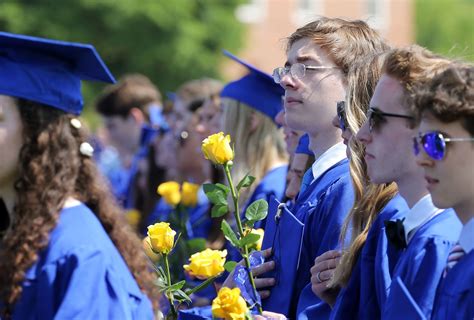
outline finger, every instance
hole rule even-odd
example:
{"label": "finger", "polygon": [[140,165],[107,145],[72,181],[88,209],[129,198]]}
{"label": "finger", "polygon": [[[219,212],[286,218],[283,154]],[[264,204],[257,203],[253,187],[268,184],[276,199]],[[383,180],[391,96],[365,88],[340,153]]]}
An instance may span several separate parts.
{"label": "finger", "polygon": [[332,278],[334,274],[334,270],[325,270],[327,271],[322,271],[320,274],[320,278],[323,282],[328,281]]}
{"label": "finger", "polygon": [[329,250],[331,251],[327,251],[319,256],[315,258],[315,263],[320,262],[326,260],[333,259],[341,256],[341,252],[336,250]]}
{"label": "finger", "polygon": [[255,280],[254,278],[255,285],[257,289],[259,288],[263,288],[268,287],[276,285],[274,284],[276,283],[274,278],[256,278]]}
{"label": "finger", "polygon": [[275,262],[273,261],[268,261],[258,266],[253,268],[252,271],[253,276],[256,277],[260,275],[270,271],[274,269],[275,267]]}
{"label": "finger", "polygon": [[269,297],[270,295],[270,291],[268,290],[260,290],[262,291],[258,291],[259,295],[260,295],[261,299],[265,299]]}
{"label": "finger", "polygon": [[264,318],[267,319],[287,319],[286,316],[285,316],[282,314],[266,311],[265,311],[261,314],[266,317]]}
{"label": "finger", "polygon": [[266,249],[262,251],[261,252],[263,256],[265,259],[270,257],[272,252],[272,248],[267,248],[269,249]]}

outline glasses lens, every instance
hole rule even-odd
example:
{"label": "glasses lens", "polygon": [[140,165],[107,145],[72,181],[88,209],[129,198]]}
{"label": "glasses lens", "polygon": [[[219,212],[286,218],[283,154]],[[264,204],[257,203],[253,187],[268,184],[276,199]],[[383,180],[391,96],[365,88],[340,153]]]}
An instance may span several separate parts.
{"label": "glasses lens", "polygon": [[339,122],[339,126],[342,131],[345,131],[347,127],[346,117],[345,112],[345,105],[344,101],[341,101],[337,103],[337,114]]}
{"label": "glasses lens", "polygon": [[275,69],[274,68],[272,76],[275,83],[280,83],[283,76],[283,69],[285,69],[280,67]]}
{"label": "glasses lens", "polygon": [[442,134],[435,132],[430,132],[423,135],[422,140],[422,144],[425,151],[432,159],[436,160],[440,160],[444,157],[446,145]]}
{"label": "glasses lens", "polygon": [[291,74],[293,78],[299,79],[303,78],[305,74],[305,65],[300,63],[296,63],[291,66]]}
{"label": "glasses lens", "polygon": [[378,112],[376,111],[378,110],[371,109],[368,116],[369,118],[370,130],[376,130],[380,129],[381,125],[385,120],[384,116]]}

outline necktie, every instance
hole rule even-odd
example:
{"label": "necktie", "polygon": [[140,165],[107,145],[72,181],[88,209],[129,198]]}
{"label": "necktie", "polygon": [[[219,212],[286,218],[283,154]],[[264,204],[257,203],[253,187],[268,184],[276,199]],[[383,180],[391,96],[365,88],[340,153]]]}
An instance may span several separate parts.
{"label": "necktie", "polygon": [[303,194],[307,188],[311,183],[314,179],[312,171],[312,170],[311,166],[305,173],[302,180],[299,195]]}
{"label": "necktie", "polygon": [[384,220],[385,230],[388,239],[393,246],[398,249],[403,249],[407,247],[403,222],[405,218],[402,219],[398,219],[394,221],[390,220]]}
{"label": "necktie", "polygon": [[447,264],[443,273],[443,279],[447,274],[454,266],[465,254],[465,253],[462,247],[458,244],[456,244],[451,251],[449,255],[447,260]]}

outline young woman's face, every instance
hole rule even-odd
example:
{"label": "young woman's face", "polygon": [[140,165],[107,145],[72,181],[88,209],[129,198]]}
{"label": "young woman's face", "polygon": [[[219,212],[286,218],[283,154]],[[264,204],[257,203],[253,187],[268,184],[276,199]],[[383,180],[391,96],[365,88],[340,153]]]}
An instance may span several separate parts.
{"label": "young woman's face", "polygon": [[17,179],[19,154],[23,143],[23,135],[22,137],[23,127],[19,111],[19,110],[14,99],[8,96],[0,95],[0,191],[5,188],[12,187],[16,177]]}

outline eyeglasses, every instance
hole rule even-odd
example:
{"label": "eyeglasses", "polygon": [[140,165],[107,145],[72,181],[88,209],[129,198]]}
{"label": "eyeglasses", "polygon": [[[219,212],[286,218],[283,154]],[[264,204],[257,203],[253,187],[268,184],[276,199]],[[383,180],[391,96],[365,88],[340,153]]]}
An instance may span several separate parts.
{"label": "eyeglasses", "polygon": [[386,122],[386,117],[391,117],[402,118],[412,120],[414,120],[414,117],[409,115],[400,114],[388,113],[382,111],[377,108],[369,108],[368,114],[367,116],[369,123],[369,131],[372,132],[373,130],[377,130],[380,129],[381,125]]}
{"label": "eyeglasses", "polygon": [[339,121],[339,126],[342,131],[344,131],[346,130],[348,126],[346,114],[345,109],[345,101],[341,101],[337,102],[337,114]]}
{"label": "eyeglasses", "polygon": [[283,77],[290,73],[292,77],[296,79],[300,79],[304,77],[306,73],[306,70],[314,70],[335,69],[339,68],[334,66],[327,67],[329,66],[308,66],[302,63],[296,63],[290,66],[281,67],[274,69],[272,76],[275,83],[281,83]]}
{"label": "eyeglasses", "polygon": [[446,142],[455,142],[474,141],[474,138],[448,138],[444,136],[442,132],[436,131],[432,131],[424,134],[420,133],[418,136],[413,138],[413,146],[414,154],[417,155],[420,153],[420,143],[428,156],[435,160],[440,160],[444,158],[446,151]]}

